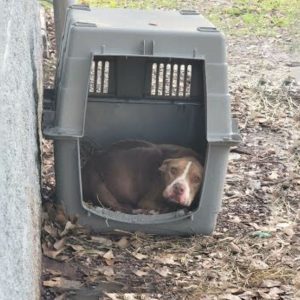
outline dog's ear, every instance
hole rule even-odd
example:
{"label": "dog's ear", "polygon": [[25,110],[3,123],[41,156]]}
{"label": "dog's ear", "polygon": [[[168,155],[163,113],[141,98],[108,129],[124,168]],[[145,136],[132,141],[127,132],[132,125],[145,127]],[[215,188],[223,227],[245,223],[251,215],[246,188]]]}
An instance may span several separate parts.
{"label": "dog's ear", "polygon": [[172,159],[167,159],[165,160],[164,160],[162,164],[159,168],[159,171],[164,172],[166,171],[169,163]]}

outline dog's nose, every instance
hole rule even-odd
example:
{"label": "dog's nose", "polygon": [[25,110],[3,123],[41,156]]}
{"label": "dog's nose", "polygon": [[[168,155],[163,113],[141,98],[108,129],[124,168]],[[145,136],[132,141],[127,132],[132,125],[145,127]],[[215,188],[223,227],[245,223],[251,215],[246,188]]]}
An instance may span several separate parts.
{"label": "dog's nose", "polygon": [[181,184],[177,183],[174,185],[174,190],[176,194],[181,195],[184,193],[184,188]]}

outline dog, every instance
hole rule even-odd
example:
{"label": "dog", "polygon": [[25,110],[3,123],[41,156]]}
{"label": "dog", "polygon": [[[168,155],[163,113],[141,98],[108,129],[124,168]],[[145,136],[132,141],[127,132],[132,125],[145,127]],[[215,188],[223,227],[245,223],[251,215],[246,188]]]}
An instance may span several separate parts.
{"label": "dog", "polygon": [[96,152],[87,162],[82,169],[82,179],[83,195],[84,201],[88,201],[97,206],[102,206],[117,211],[130,212],[135,209],[140,209],[149,211],[153,210],[161,212],[166,212],[178,209],[184,207],[190,207],[201,185],[203,174],[203,168],[198,155],[195,151],[181,146],[165,144],[154,144],[146,141],[138,140],[123,140],[112,145],[105,150]]}

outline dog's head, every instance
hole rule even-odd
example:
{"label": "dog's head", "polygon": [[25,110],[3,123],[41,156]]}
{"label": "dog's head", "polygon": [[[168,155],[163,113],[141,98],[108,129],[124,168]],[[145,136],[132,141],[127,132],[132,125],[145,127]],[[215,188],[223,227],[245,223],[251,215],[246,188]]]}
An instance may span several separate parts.
{"label": "dog's head", "polygon": [[203,171],[203,167],[195,158],[191,157],[183,157],[181,158],[167,159],[164,161],[159,169],[162,173],[165,183],[165,188],[163,192],[163,197],[167,199],[180,205],[188,207],[191,205],[194,198],[200,187],[202,179]]}

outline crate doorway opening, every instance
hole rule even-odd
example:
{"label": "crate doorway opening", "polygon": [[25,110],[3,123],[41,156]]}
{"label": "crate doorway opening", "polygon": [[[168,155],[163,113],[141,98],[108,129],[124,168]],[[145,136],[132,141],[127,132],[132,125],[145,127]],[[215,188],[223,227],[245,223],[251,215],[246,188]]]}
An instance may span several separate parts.
{"label": "crate doorway opening", "polygon": [[[86,162],[95,152],[103,150],[120,141],[129,140],[142,140],[157,144],[171,144],[186,147],[194,150],[197,154],[202,166],[204,166],[207,143],[206,138],[206,118],[205,114],[206,98],[204,61],[194,59],[162,58],[127,56],[94,56],[91,66],[89,85],[89,93],[86,112],[85,125],[85,134],[80,143],[80,155],[81,169],[85,166]],[[142,210],[133,206],[129,213],[136,214],[157,214],[162,212],[155,210]],[[201,188],[195,197],[193,204],[185,209],[192,210],[198,208]],[[107,209],[107,205],[100,200],[102,196],[98,195],[98,204],[93,201],[93,205]],[[170,205],[170,212],[184,207]],[[81,199],[85,202],[91,204],[90,199]],[[124,212],[128,212],[127,208]]]}
{"label": "crate doorway opening", "polygon": [[98,207],[115,211],[132,214],[147,214],[154,215],[172,212],[182,210],[189,211],[198,204],[199,195],[202,184],[204,172],[203,164],[200,162],[199,155],[191,149],[181,146],[165,144],[161,145],[155,144],[142,140],[123,140],[113,144],[106,149],[95,148],[93,143],[85,141],[81,143],[81,167],[82,189],[83,201],[92,207]]}

